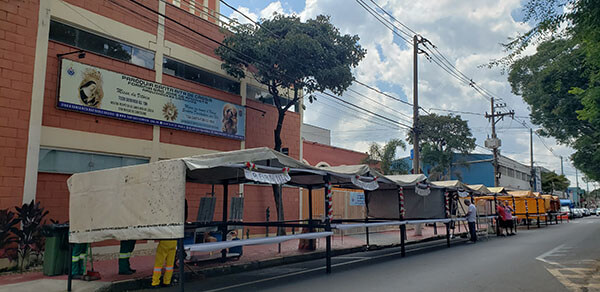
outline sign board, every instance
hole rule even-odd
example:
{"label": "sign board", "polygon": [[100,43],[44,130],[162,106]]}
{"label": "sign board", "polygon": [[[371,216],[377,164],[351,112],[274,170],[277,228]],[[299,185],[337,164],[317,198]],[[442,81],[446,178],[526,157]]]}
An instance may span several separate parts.
{"label": "sign board", "polygon": [[84,64],[66,59],[62,59],[57,107],[59,108],[160,126],[241,140],[245,139],[245,108],[238,105],[157,83]]}
{"label": "sign board", "polygon": [[365,200],[364,193],[356,192],[350,192],[350,206],[364,206],[365,204]]}
{"label": "sign board", "polygon": [[536,167],[535,170],[535,191],[538,192],[542,192],[542,186],[541,173],[541,169],[540,167]]}

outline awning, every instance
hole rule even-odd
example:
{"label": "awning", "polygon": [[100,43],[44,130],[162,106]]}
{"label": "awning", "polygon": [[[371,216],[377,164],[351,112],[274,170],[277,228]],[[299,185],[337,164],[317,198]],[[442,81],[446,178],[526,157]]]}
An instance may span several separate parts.
{"label": "awning", "polygon": [[427,178],[424,174],[408,174],[404,175],[388,175],[385,177],[391,180],[397,184],[401,186],[413,186],[417,184],[418,183],[424,182]]}
{"label": "awning", "polygon": [[467,185],[469,188],[481,194],[489,194],[494,193],[484,185],[482,184],[477,184],[475,185]]}

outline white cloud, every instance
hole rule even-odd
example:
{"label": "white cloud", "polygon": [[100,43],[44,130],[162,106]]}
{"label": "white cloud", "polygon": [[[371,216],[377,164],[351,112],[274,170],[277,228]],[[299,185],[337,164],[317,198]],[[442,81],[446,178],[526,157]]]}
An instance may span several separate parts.
{"label": "white cloud", "polygon": [[[529,109],[520,97],[512,94],[506,75],[502,75],[499,68],[490,69],[479,66],[506,54],[498,43],[506,42],[508,37],[529,30],[529,24],[514,21],[510,12],[521,8],[521,0],[450,0],[428,1],[380,0],[376,1],[399,20],[435,44],[450,62],[475,82],[506,102],[515,111],[517,116],[529,116]],[[367,55],[354,71],[357,79],[370,85],[393,89],[390,93],[395,96],[406,96],[412,103],[413,73],[412,48],[380,23],[355,1],[341,0],[306,0],[304,11],[293,11],[304,20],[321,14],[330,15],[333,24],[346,34],[359,35],[361,45],[368,50]],[[380,125],[371,123],[357,117],[378,120],[342,107],[325,97],[314,104],[307,104],[305,122],[332,129],[332,141],[334,145],[359,151],[366,151],[371,142],[383,143],[392,138],[405,139],[405,131],[392,130]],[[470,87],[461,83],[421,55],[419,61],[419,103],[424,109],[435,108],[483,113],[489,112],[490,103]],[[385,105],[385,107],[349,92],[344,98],[363,107],[389,117],[397,115],[396,111],[412,116],[412,111],[410,107],[377,94],[359,85],[350,87]],[[498,136],[503,140],[502,152],[521,162],[529,162],[529,130],[499,130]],[[479,146],[483,145],[485,138],[491,133],[489,121],[482,116],[462,114],[463,119],[467,119]],[[547,168],[560,172],[560,160],[547,150],[536,137],[534,148],[536,161]],[[545,139],[546,143],[559,155],[567,157],[574,151],[566,146],[558,146],[553,139]],[[274,11],[283,12],[282,3],[276,0],[260,11],[260,17],[268,16]],[[519,127],[519,123],[508,118],[498,123],[498,129]],[[575,173],[565,157],[565,172]],[[525,54],[533,54],[536,50],[530,47]],[[412,38],[409,31],[406,38]]]}
{"label": "white cloud", "polygon": [[[244,24],[252,23],[253,20],[255,23],[258,19],[258,15],[254,13],[252,13],[248,7],[244,7],[240,6],[239,7],[235,8],[243,14],[241,14],[235,11],[229,15],[229,18],[236,19],[241,23]],[[249,18],[252,19],[252,21],[249,20],[248,18]],[[247,19],[246,16],[248,17]]]}
{"label": "white cloud", "polygon": [[260,18],[264,18],[267,19],[272,17],[275,12],[279,14],[284,14],[284,11],[282,5],[280,1],[270,3],[267,7],[260,11]]}

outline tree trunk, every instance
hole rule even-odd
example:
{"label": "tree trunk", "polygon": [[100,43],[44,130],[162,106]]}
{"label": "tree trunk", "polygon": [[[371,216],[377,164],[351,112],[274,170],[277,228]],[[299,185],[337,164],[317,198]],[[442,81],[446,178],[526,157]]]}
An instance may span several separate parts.
{"label": "tree trunk", "polygon": [[[280,152],[282,145],[281,135],[282,127],[285,115],[285,109],[281,109],[279,105],[277,105],[278,113],[278,118],[277,125],[274,131],[274,137],[275,143],[274,150]],[[284,221],[284,215],[282,195],[282,187],[279,185],[272,185],[273,192],[275,204],[276,204],[277,218],[278,221]],[[277,235],[285,235],[286,233],[285,228],[279,227],[277,230]]]}

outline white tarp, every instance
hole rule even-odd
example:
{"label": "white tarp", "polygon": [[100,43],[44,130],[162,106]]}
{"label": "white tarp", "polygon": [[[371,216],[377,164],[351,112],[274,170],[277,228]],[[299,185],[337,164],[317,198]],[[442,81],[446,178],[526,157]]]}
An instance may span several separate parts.
{"label": "white tarp", "polygon": [[157,239],[171,239],[182,238],[184,233],[185,165],[181,160],[168,160],[154,163],[127,167],[75,174],[69,178],[67,182],[70,193],[69,213],[70,223],[69,243],[86,243],[112,239],[122,240]]}
{"label": "white tarp", "polygon": [[391,180],[397,184],[401,186],[412,186],[418,183],[425,181],[427,178],[424,174],[407,174],[403,175],[386,175],[386,179],[387,178]]}

